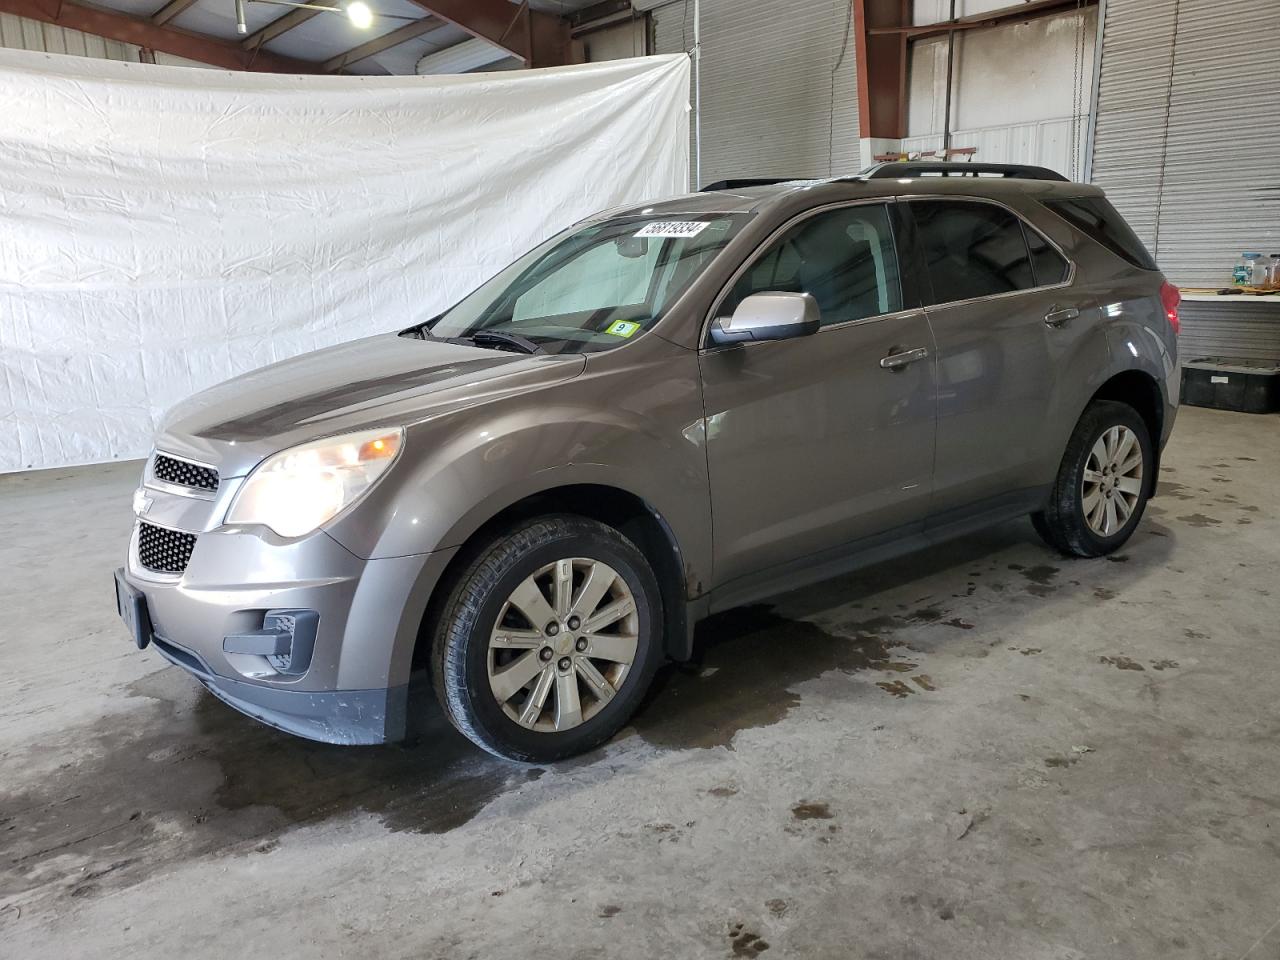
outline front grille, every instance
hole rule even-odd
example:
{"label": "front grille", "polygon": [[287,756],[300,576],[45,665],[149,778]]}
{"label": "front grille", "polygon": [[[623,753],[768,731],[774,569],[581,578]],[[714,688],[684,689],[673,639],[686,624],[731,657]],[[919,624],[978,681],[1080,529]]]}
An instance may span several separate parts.
{"label": "front grille", "polygon": [[158,479],[169,483],[209,491],[217,491],[219,484],[219,476],[215,469],[199,465],[163,454],[157,452],[152,469],[153,475]]}
{"label": "front grille", "polygon": [[139,561],[143,567],[156,572],[179,574],[184,571],[189,561],[197,539],[196,535],[153,525],[145,522],[139,522],[138,547]]}

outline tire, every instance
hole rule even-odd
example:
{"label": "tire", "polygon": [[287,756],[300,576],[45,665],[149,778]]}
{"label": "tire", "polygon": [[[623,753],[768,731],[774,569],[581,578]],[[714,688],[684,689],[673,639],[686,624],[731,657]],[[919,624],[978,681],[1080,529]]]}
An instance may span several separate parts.
{"label": "tire", "polygon": [[[440,704],[455,727],[478,746],[499,757],[528,763],[548,763],[590,750],[612,737],[636,711],[662,658],[662,602],[656,579],[644,555],[617,530],[589,519],[571,515],[550,515],[526,521],[493,539],[463,571],[449,594],[432,642],[433,679]],[[630,663],[622,662],[635,637]],[[629,607],[634,609],[609,622],[604,621]],[[588,632],[589,622],[603,624]]]}
{"label": "tire", "polygon": [[[1049,545],[1066,554],[1081,557],[1099,557],[1117,550],[1129,539],[1139,523],[1154,484],[1155,456],[1148,426],[1136,410],[1125,403],[1096,400],[1085,409],[1070,438],[1045,511],[1031,515],[1034,528]],[[1117,449],[1126,443],[1130,434],[1134,442],[1116,465],[1107,457],[1109,438],[1118,438]],[[1137,451],[1142,455],[1136,472],[1123,470]],[[1104,466],[1102,473],[1092,467]],[[1114,516],[1106,515],[1114,508]]]}

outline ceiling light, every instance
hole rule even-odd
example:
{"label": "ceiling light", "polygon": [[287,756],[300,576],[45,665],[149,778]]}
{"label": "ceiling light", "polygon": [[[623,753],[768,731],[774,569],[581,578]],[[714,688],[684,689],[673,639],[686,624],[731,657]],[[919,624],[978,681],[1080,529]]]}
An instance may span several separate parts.
{"label": "ceiling light", "polygon": [[369,6],[361,0],[355,0],[346,6],[346,12],[353,26],[359,29],[367,29],[371,27],[373,20],[373,14]]}

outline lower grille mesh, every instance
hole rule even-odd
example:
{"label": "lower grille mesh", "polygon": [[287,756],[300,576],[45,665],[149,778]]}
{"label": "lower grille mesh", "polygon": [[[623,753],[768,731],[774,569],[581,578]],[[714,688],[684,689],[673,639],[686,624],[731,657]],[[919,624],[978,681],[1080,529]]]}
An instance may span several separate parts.
{"label": "lower grille mesh", "polygon": [[184,571],[189,561],[197,539],[196,535],[153,525],[142,521],[139,525],[138,544],[139,561],[143,567],[158,572],[178,574]]}

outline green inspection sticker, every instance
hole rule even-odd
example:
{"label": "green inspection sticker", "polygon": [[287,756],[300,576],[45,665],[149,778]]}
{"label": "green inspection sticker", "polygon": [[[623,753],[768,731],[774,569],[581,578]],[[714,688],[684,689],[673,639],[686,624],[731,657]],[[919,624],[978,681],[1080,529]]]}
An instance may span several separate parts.
{"label": "green inspection sticker", "polygon": [[638,322],[623,320],[616,320],[605,331],[606,333],[623,338],[629,338],[641,328]]}

